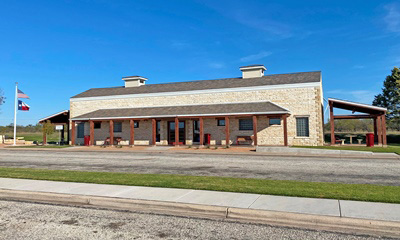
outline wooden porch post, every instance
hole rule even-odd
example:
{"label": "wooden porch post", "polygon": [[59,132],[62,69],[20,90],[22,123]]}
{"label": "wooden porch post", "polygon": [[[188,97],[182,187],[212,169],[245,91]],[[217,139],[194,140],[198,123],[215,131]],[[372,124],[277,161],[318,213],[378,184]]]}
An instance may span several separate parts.
{"label": "wooden porch post", "polygon": [[134,120],[132,119],[130,119],[130,145],[133,146],[134,144]]}
{"label": "wooden porch post", "polygon": [[115,121],[111,120],[109,122],[110,128],[109,126],[110,134],[110,145],[113,146],[114,144],[114,122]]}
{"label": "wooden porch post", "polygon": [[282,117],[283,119],[283,123],[284,139],[284,146],[288,146],[288,141],[287,126],[287,115],[283,115]]}
{"label": "wooden porch post", "polygon": [[253,115],[253,136],[254,146],[257,146],[258,142],[257,141],[257,117],[256,115]]}
{"label": "wooden porch post", "polygon": [[43,130],[43,145],[46,145],[47,143],[47,137],[45,132]]}
{"label": "wooden porch post", "polygon": [[179,146],[179,120],[177,116],[175,119],[175,146]]}
{"label": "wooden porch post", "polygon": [[75,121],[71,121],[71,145],[75,145],[75,141],[76,137],[75,132]]}
{"label": "wooden porch post", "polygon": [[70,130],[69,125],[70,127],[70,123],[68,120],[67,127],[67,142],[69,145],[70,137]]}
{"label": "wooden porch post", "polygon": [[336,140],[335,142],[334,126],[334,122],[333,107],[333,103],[331,102],[329,103],[330,109],[330,119],[331,135],[331,145],[335,145]]}
{"label": "wooden porch post", "polygon": [[151,122],[152,120],[152,143],[151,145],[155,146],[156,144],[156,119],[152,119]]}
{"label": "wooden porch post", "polygon": [[93,146],[94,144],[94,121],[92,120],[89,121],[90,127],[90,146]]}
{"label": "wooden porch post", "polygon": [[381,145],[382,143],[382,119],[380,114],[377,118],[377,133],[378,141],[378,145]]}
{"label": "wooden porch post", "polygon": [[377,141],[378,138],[377,133],[377,119],[376,115],[373,119],[374,133],[374,142]]}
{"label": "wooden porch post", "polygon": [[200,142],[200,146],[203,146],[204,144],[204,124],[203,119],[201,116],[199,119],[199,126]]}
{"label": "wooden porch post", "polygon": [[230,120],[228,116],[226,116],[225,119],[225,136],[226,146],[229,146],[230,144],[230,122],[229,122]]}
{"label": "wooden porch post", "polygon": [[382,116],[381,114],[382,122],[382,142],[383,146],[386,146],[387,144],[386,129],[386,117],[384,113]]}

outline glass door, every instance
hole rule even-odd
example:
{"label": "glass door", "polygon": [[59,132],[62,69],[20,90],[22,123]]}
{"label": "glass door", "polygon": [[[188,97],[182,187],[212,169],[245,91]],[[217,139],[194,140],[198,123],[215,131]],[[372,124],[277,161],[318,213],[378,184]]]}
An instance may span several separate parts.
{"label": "glass door", "polygon": [[[173,121],[169,121],[168,124],[168,143],[171,145],[176,145],[175,140],[175,122]],[[183,121],[181,122],[179,122],[179,144],[182,145],[184,144],[185,140],[185,122]]]}
{"label": "glass door", "polygon": [[200,143],[200,129],[199,120],[194,120],[193,123],[193,143]]}

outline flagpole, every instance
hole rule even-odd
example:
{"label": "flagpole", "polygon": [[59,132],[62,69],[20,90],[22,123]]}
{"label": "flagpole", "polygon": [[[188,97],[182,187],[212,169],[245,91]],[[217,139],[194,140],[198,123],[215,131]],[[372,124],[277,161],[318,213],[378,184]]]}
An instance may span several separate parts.
{"label": "flagpole", "polygon": [[16,127],[17,115],[18,99],[18,82],[16,82],[15,99],[14,116],[14,140],[13,145],[16,145]]}

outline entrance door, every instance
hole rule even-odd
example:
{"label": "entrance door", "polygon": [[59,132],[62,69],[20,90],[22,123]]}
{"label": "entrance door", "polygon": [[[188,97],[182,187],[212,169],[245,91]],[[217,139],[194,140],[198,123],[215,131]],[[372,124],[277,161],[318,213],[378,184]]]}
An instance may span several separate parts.
{"label": "entrance door", "polygon": [[[168,143],[171,145],[176,145],[175,140],[175,122],[173,121],[169,121],[168,124]],[[179,125],[179,144],[182,145],[184,144],[185,140],[185,122],[183,121],[181,122],[180,120]]]}
{"label": "entrance door", "polygon": [[193,123],[193,143],[200,143],[200,131],[199,122],[198,120],[194,120]]}

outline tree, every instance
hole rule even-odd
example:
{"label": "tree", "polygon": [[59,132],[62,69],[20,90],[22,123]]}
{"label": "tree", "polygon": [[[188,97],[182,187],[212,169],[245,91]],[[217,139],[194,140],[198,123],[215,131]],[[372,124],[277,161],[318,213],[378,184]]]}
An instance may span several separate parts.
{"label": "tree", "polygon": [[388,126],[395,129],[400,130],[400,72],[400,68],[394,67],[391,74],[387,76],[383,84],[382,93],[375,96],[375,98],[373,101],[373,105],[387,108],[387,113],[386,117],[388,122]]}
{"label": "tree", "polygon": [[43,144],[46,144],[47,135],[49,135],[55,132],[54,127],[49,120],[47,121],[43,124],[43,125],[42,129],[43,133],[46,137],[44,140]]}
{"label": "tree", "polygon": [[0,88],[0,106],[5,103],[5,99],[7,98],[5,98],[3,90]]}

